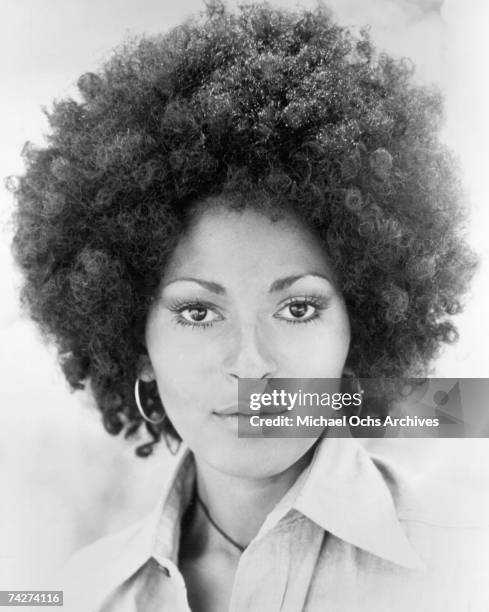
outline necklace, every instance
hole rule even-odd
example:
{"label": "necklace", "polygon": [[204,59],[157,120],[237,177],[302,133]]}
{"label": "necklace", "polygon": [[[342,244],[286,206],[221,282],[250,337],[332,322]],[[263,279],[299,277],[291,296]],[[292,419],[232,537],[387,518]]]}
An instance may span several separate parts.
{"label": "necklace", "polygon": [[246,548],[246,546],[242,546],[234,540],[220,528],[218,524],[213,520],[207,507],[197,494],[196,496],[196,500],[199,505],[202,509],[206,517],[212,526],[231,544],[242,553]]}

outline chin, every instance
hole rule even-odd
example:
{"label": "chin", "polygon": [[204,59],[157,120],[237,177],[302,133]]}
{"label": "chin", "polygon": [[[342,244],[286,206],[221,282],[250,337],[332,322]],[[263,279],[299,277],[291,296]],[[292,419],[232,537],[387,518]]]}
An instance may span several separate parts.
{"label": "chin", "polygon": [[235,437],[226,444],[221,444],[214,440],[212,446],[206,448],[201,445],[196,446],[193,450],[194,454],[217,470],[236,477],[258,479],[271,477],[282,473],[291,467],[304,456],[316,440],[305,439],[267,438],[239,438]]}

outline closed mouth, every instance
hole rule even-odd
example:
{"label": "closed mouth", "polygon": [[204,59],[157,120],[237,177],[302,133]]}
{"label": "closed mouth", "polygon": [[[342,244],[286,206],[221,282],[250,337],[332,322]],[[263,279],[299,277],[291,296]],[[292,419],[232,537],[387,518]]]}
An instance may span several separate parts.
{"label": "closed mouth", "polygon": [[275,416],[289,412],[286,408],[281,407],[280,409],[264,411],[263,410],[255,411],[250,411],[250,407],[247,404],[243,405],[241,410],[237,410],[235,406],[230,407],[223,410],[213,412],[216,416],[223,417],[240,416],[245,417],[249,417],[254,415],[263,416]]}
{"label": "closed mouth", "polygon": [[212,412],[218,416],[230,416],[245,415],[249,413],[250,409],[249,405],[245,402],[239,402],[241,403],[231,405],[227,407],[220,410],[219,409]]}

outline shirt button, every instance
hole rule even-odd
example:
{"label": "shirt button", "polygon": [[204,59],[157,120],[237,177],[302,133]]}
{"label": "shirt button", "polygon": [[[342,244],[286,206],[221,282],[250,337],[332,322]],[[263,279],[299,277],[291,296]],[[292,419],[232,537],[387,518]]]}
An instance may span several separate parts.
{"label": "shirt button", "polygon": [[169,578],[171,577],[168,568],[163,566],[158,563],[156,563],[157,569],[164,575]]}

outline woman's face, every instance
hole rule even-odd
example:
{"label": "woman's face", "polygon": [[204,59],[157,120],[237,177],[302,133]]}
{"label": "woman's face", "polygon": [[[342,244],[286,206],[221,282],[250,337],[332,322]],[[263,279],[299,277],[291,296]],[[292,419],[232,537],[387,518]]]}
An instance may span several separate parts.
{"label": "woman's face", "polygon": [[275,222],[251,208],[239,213],[215,204],[206,209],[179,242],[163,277],[159,297],[149,315],[146,328],[146,343],[151,364],[150,375],[155,377],[166,412],[177,432],[199,459],[224,472],[251,477],[264,477],[280,473],[298,461],[315,442],[312,438],[237,438],[237,417],[224,417],[219,413],[237,404],[239,378],[341,378],[348,351],[350,338],[349,322],[344,302],[335,285],[333,272],[317,239],[295,216],[289,215]]}

